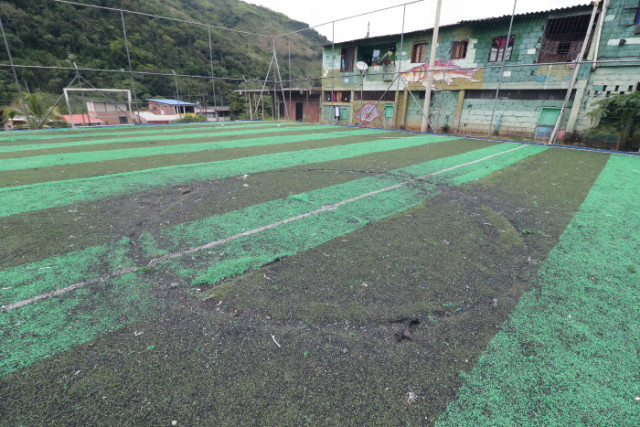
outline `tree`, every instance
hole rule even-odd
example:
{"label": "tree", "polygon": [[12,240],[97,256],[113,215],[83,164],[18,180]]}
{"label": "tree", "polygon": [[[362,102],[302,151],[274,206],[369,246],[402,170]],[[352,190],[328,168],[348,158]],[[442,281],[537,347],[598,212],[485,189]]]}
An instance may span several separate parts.
{"label": "tree", "polygon": [[612,133],[617,134],[618,138],[616,145],[616,150],[622,149],[627,151],[632,149],[634,144],[634,132],[640,129],[640,90],[633,93],[618,95],[599,101],[595,103],[596,109],[587,113],[593,120],[597,122],[596,126],[589,130],[588,134],[594,135],[599,132]]}
{"label": "tree", "polygon": [[[25,99],[27,116],[27,120],[29,124],[29,128],[35,129],[43,120],[51,110],[52,104],[47,95],[42,93],[25,94]],[[15,103],[2,109],[2,120],[5,121],[15,118],[16,116],[25,114],[25,108],[21,99]],[[43,127],[49,127],[51,121],[63,121],[63,118],[57,105],[48,116],[47,123],[43,123]]]}

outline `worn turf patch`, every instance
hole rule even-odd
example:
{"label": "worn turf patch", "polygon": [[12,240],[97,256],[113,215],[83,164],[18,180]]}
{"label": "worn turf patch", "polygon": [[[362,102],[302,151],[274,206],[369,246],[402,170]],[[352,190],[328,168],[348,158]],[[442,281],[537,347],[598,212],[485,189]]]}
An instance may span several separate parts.
{"label": "worn turf patch", "polygon": [[187,186],[162,187],[148,191],[32,212],[0,218],[0,269],[36,261],[108,242],[125,235],[134,240],[144,233],[151,233],[168,225],[187,222],[241,209],[264,202],[347,182],[367,176],[383,175],[391,170],[406,167],[413,164],[462,153],[496,144],[488,141],[477,141],[471,144],[466,140],[454,140],[333,161],[263,172],[245,177],[233,177],[221,180],[192,183]]}
{"label": "worn turf patch", "polygon": [[[85,280],[95,279],[116,270],[135,265],[133,258],[148,259],[191,247],[205,239],[223,238],[257,227],[270,224],[295,215],[305,214],[317,208],[392,186],[413,177],[404,169],[382,177],[362,179],[332,187],[298,195],[235,212],[164,230],[156,236],[143,235],[137,244],[125,239],[117,246],[103,246],[0,272],[0,280],[7,286],[0,295],[0,302],[9,313],[31,313],[31,305],[9,310],[8,305],[78,282],[78,276]],[[282,225],[265,233],[258,233],[220,246],[222,257],[205,250],[187,256],[192,260],[185,263],[179,258],[167,264],[148,264],[151,268],[140,265],[139,275],[153,274],[159,268],[177,272],[178,276],[186,276],[194,285],[214,283],[220,280],[266,264],[272,260],[310,248],[415,205],[437,193],[434,183],[417,181],[370,197],[354,201],[335,211],[321,212],[304,220]],[[516,144],[502,144],[415,166],[410,168],[413,173],[428,174],[498,153],[505,153],[505,149]],[[26,351],[35,358],[45,356],[42,351],[54,349],[60,344],[53,331],[44,344],[39,341],[35,349]],[[503,155],[510,156],[512,162],[543,151],[544,147],[529,146]],[[11,338],[5,341],[14,347],[26,329],[33,326],[28,320],[5,333]],[[7,365],[0,365],[0,372],[8,372],[15,368],[17,362],[10,357]],[[467,173],[478,165],[474,164],[460,168],[460,173]],[[110,316],[120,316],[115,309]]]}
{"label": "worn turf patch", "polygon": [[[177,132],[189,132],[207,130],[223,130],[220,124],[213,125],[208,123],[207,124],[173,125],[161,125],[134,127],[118,127],[106,130],[105,128],[91,130],[83,129],[65,129],[29,131],[4,132],[0,137],[0,147],[10,146],[12,142],[19,142],[22,144],[26,141],[43,141],[42,144],[47,144],[49,140],[55,140],[61,142],[67,140],[77,140],[81,138],[88,138],[122,136],[150,135]],[[249,128],[257,126],[275,126],[275,125],[262,122],[250,123],[233,122],[224,126],[228,129],[243,128]]]}
{"label": "worn turf patch", "polygon": [[616,155],[611,157],[586,199],[544,264],[530,291],[525,294],[513,313],[466,379],[458,398],[441,418],[438,425],[524,425],[528,424],[563,425],[579,423],[585,425],[635,425],[639,424],[640,368],[640,323],[636,312],[640,302],[638,270],[640,263],[640,216],[638,212],[640,175],[632,171],[639,166],[638,158]]}
{"label": "worn turf patch", "polygon": [[[514,305],[537,268],[535,259],[543,259],[561,234],[552,234],[580,205],[607,157],[599,154],[550,149],[505,168],[476,183],[455,187],[440,187],[441,193],[423,204],[236,279],[234,288],[222,300],[183,298],[177,288],[162,289],[162,299],[170,303],[153,317],[92,342],[0,378],[6,420],[16,424],[30,424],[45,419],[57,424],[90,423],[169,423],[175,419],[179,424],[345,424],[431,424],[457,392],[461,371],[468,371]],[[406,320],[394,316],[415,315],[422,322],[409,332],[413,339],[398,341],[396,333],[402,331]],[[524,245],[502,237],[508,223],[521,233]],[[552,196],[558,181],[570,186],[569,199]],[[308,306],[309,300],[318,303],[312,311]],[[501,216],[504,221],[486,225]],[[559,202],[559,209],[545,209]]]}
{"label": "worn turf patch", "polygon": [[[246,157],[318,148],[380,140],[379,135],[375,133],[364,135],[346,135],[339,129],[335,129],[336,135],[329,135],[324,139],[306,138],[294,143],[288,142],[253,146],[240,144],[233,148],[223,148],[211,150],[138,157],[123,159],[81,163],[11,171],[0,171],[0,186],[11,186],[28,185],[52,181],[67,180],[92,177],[164,167],[185,165],[236,159]],[[287,136],[299,133],[293,132]]]}
{"label": "worn turf patch", "polygon": [[[137,256],[147,261],[161,254],[183,251],[207,242],[219,240],[317,210],[322,207],[354,199],[338,209],[324,211],[288,224],[284,224],[266,233],[259,233],[222,246],[228,253],[220,262],[233,263],[243,258],[262,259],[262,253],[269,246],[268,256],[272,259],[295,253],[359,228],[368,222],[378,220],[397,212],[407,209],[436,194],[435,183],[447,183],[451,178],[435,176],[423,181],[410,182],[406,185],[399,185],[418,176],[434,173],[457,166],[463,166],[448,173],[464,175],[477,168],[490,172],[494,170],[479,163],[466,164],[498,153],[503,160],[497,163],[504,166],[545,150],[542,146],[519,146],[515,144],[500,144],[390,172],[380,176],[363,178],[334,186],[298,194],[231,212],[159,230],[156,237],[142,235],[146,242],[142,246],[126,237],[116,245],[98,246],[39,262],[1,271],[0,281],[11,287],[0,294],[0,303],[6,305],[63,287],[65,281],[69,284],[95,278],[118,269],[135,265],[125,254],[135,249],[141,250]],[[211,281],[216,276],[212,283],[228,276],[209,271],[205,274],[209,279],[198,278],[196,282]],[[118,268],[102,259],[117,253],[123,254]],[[218,265],[217,258],[204,251],[204,264]],[[110,272],[98,266],[108,264]],[[517,151],[507,152],[515,147],[520,147]],[[220,271],[228,271],[225,264]],[[369,192],[382,192],[368,196]],[[253,239],[258,239],[258,243],[251,243]],[[203,256],[194,254],[189,257]],[[331,222],[338,224],[332,227]]]}
{"label": "worn turf patch", "polygon": [[96,200],[106,197],[167,185],[202,181],[281,168],[358,156],[378,152],[388,151],[431,143],[455,139],[450,137],[432,136],[423,136],[352,144],[344,146],[320,148],[256,156],[233,160],[205,163],[190,164],[186,166],[170,166],[112,175],[44,183],[0,189],[0,195],[5,203],[0,208],[0,216],[5,216],[74,203],[89,200]]}
{"label": "worn turf patch", "polygon": [[[296,135],[287,135],[283,134],[288,129],[272,129],[273,133],[281,133],[274,136],[265,136],[254,138],[244,138],[232,141],[221,141],[215,142],[209,141],[136,148],[126,148],[101,151],[87,151],[72,153],[60,153],[5,159],[0,159],[0,171],[4,171],[46,167],[91,162],[160,155],[216,150],[216,149],[288,143],[329,138],[334,133],[339,136],[376,134],[382,131],[375,129],[360,129],[338,132],[334,129],[327,130],[325,126],[305,128],[305,131]],[[166,140],[185,140],[185,135],[181,134],[161,137],[153,137],[153,140],[161,141]],[[187,136],[189,140],[206,139],[211,138],[211,134],[195,134]],[[238,135],[250,135],[254,132],[242,130],[235,132],[228,132],[225,134]],[[256,130],[255,134],[260,135],[272,133],[270,131]],[[324,129],[325,132],[313,133],[309,131]],[[116,138],[117,143],[125,142],[122,138]],[[138,138],[130,138],[130,142],[135,142]]]}
{"label": "worn turf patch", "polygon": [[[149,147],[155,147],[194,143],[195,142],[222,142],[260,137],[263,133],[267,136],[292,135],[313,132],[305,130],[303,127],[279,129],[265,126],[258,128],[252,128],[250,132],[242,130],[233,132],[211,131],[206,137],[190,138],[191,133],[183,131],[179,133],[183,138],[174,139],[163,139],[159,140],[154,138],[144,139],[137,141],[128,141],[126,136],[114,139],[118,142],[104,143],[95,140],[81,141],[70,144],[52,144],[45,148],[41,146],[33,146],[29,149],[25,149],[26,145],[23,143],[5,150],[0,147],[0,159],[14,159],[47,155],[102,151]],[[324,128],[322,132],[339,131],[339,128]],[[169,135],[178,135],[174,132]]]}

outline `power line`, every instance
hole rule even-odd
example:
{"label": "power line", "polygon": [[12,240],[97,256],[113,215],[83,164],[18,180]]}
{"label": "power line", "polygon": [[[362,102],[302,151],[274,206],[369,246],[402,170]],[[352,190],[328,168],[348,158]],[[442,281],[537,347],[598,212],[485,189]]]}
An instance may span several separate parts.
{"label": "power line", "polygon": [[[243,78],[223,77],[217,77],[201,75],[179,74],[157,72],[139,71],[132,71],[130,72],[134,74],[160,76],[195,78],[210,80],[235,81],[243,81]],[[68,70],[71,71],[76,71],[75,67],[48,66],[36,65],[25,65],[13,64],[13,67],[19,68],[32,69]],[[120,70],[106,69],[86,68],[78,67],[76,70],[92,72],[98,72],[121,73],[127,74],[131,71],[121,69]],[[0,67],[11,67],[11,64],[0,63]],[[247,79],[247,81],[261,81],[261,79]]]}
{"label": "power line", "polygon": [[202,23],[201,22],[185,20],[157,15],[148,13],[134,11],[123,9],[80,3],[67,0],[52,0],[53,2],[68,4],[76,6],[106,10],[143,16],[167,20],[201,26],[227,31],[250,35],[267,38],[273,38],[277,36],[267,35],[238,30],[225,27]]}
{"label": "power line", "polygon": [[276,37],[284,37],[299,33],[308,30],[312,29],[333,23],[351,19],[360,17],[379,12],[388,10],[413,4],[420,3],[427,0],[416,0],[409,2],[405,3],[387,7],[371,11],[365,12],[351,16],[342,18],[311,26],[311,25],[305,28],[288,33]]}

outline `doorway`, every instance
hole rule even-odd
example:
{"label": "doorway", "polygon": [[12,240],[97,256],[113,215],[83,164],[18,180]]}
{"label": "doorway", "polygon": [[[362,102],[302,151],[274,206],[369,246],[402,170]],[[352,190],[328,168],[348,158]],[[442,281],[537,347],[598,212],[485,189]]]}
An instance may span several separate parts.
{"label": "doorway", "polygon": [[301,102],[297,102],[296,105],[296,121],[303,121],[303,103]]}

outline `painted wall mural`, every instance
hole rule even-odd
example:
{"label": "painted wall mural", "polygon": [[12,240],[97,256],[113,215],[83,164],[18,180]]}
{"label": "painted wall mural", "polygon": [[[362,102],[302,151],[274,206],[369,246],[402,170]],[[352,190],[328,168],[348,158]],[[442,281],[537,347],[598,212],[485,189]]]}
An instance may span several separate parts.
{"label": "painted wall mural", "polygon": [[374,103],[367,103],[358,110],[356,111],[355,115],[355,119],[360,121],[362,125],[366,125],[383,116],[379,112]]}
{"label": "painted wall mural", "polygon": [[[458,80],[463,78],[462,86],[467,82],[477,83],[481,85],[483,81],[483,70],[477,69],[462,68],[451,61],[442,61],[436,58],[434,66],[432,89],[438,89],[436,84],[439,83],[440,89],[445,86],[451,86],[458,85]],[[412,68],[400,74],[407,83],[419,83],[426,88],[428,77],[427,71],[430,69],[429,61],[423,64]]]}

